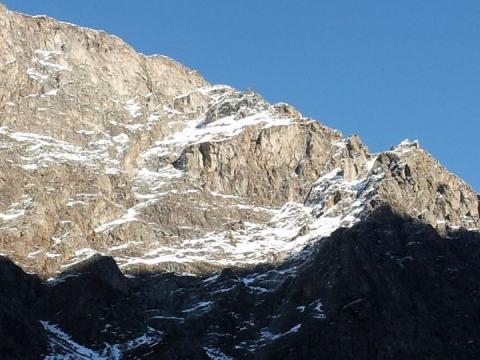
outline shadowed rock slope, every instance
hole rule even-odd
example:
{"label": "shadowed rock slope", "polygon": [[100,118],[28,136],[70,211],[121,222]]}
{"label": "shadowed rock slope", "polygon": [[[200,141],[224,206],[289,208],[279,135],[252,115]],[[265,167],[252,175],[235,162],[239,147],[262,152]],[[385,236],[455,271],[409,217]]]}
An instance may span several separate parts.
{"label": "shadowed rock slope", "polygon": [[0,252],[1,358],[92,359],[164,358],[168,359],[315,358],[325,359],[474,358],[478,352],[478,291],[480,206],[478,193],[442,166],[415,142],[406,140],[386,152],[371,153],[357,135],[347,137],[302,114],[286,103],[270,104],[257,93],[209,83],[196,72],[164,56],[140,55],[116,36],[43,17],[32,17],[12,12],[0,5]]}
{"label": "shadowed rock slope", "polygon": [[[247,272],[223,271],[217,275],[206,278],[176,275],[171,273],[149,273],[125,278],[111,258],[98,255],[71,271],[60,275],[56,280],[42,283],[26,274],[7,260],[2,260],[1,274],[2,301],[9,328],[3,332],[10,341],[2,342],[0,351],[8,358],[38,358],[49,355],[112,359],[121,354],[121,359],[210,359],[412,359],[475,359],[480,351],[478,322],[480,318],[479,307],[480,235],[474,232],[456,231],[442,237],[429,225],[393,214],[388,208],[377,211],[368,219],[348,229],[340,229],[312,246],[309,259],[305,261],[291,260],[278,267],[266,267]],[[19,341],[26,338],[32,345],[27,354]],[[15,289],[6,290],[14,278]]]}

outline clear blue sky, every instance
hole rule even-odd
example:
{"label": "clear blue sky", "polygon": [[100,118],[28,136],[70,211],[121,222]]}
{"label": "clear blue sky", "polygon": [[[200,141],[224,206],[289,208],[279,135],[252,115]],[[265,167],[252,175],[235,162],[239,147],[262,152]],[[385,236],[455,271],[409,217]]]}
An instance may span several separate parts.
{"label": "clear blue sky", "polygon": [[165,54],[197,70],[213,83],[225,83],[241,89],[252,88],[272,102],[283,101],[293,104],[305,115],[313,117],[327,125],[341,130],[346,135],[357,132],[373,151],[384,150],[406,138],[419,139],[422,145],[452,171],[480,190],[480,1],[408,0],[397,1],[251,0],[234,1],[220,0],[91,0],[73,1],[3,0],[10,9],[32,14],[45,14],[66,21],[107,31],[123,38],[140,52]]}

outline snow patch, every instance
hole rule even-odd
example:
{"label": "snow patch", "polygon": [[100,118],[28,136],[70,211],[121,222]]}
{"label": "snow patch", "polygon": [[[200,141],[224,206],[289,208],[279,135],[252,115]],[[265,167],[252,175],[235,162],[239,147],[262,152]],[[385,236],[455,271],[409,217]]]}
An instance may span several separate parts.
{"label": "snow patch", "polygon": [[237,119],[233,116],[226,117],[205,125],[205,118],[187,121],[185,127],[180,131],[170,135],[161,141],[157,141],[153,147],[143,154],[144,158],[152,156],[161,156],[173,152],[177,152],[187,146],[207,142],[214,142],[223,141],[227,139],[238,135],[248,127],[262,124],[264,128],[275,126],[285,126],[291,124],[293,120],[286,118],[279,118],[273,117],[269,111],[263,111],[241,119]]}
{"label": "snow patch", "polygon": [[74,256],[69,263],[66,264],[61,266],[62,269],[64,269],[72,266],[84,261],[97,254],[103,254],[91,248],[82,248],[82,249],[75,251],[75,255]]}
{"label": "snow patch", "polygon": [[25,215],[25,210],[19,210],[17,211],[15,213],[15,211],[8,213],[0,213],[0,219],[4,221],[10,221],[16,219]]}
{"label": "snow patch", "polygon": [[129,223],[134,221],[138,221],[137,216],[139,213],[135,207],[131,207],[133,208],[128,209],[126,214],[124,215],[120,218],[103,224],[95,228],[94,231],[97,233],[101,233],[106,231],[111,230],[116,227],[123,224]]}
{"label": "snow patch", "polygon": [[204,349],[206,352],[208,357],[212,360],[233,360],[234,358],[227,355],[219,350],[215,348],[208,347],[204,347]]}
{"label": "snow patch", "polygon": [[150,346],[160,341],[163,333],[148,327],[148,331],[143,335],[119,344],[111,344],[105,343],[105,347],[102,352],[92,350],[75,342],[69,335],[61,330],[58,325],[51,324],[47,321],[39,321],[49,335],[49,339],[51,354],[46,356],[44,360],[102,360],[119,360],[123,358],[123,353],[137,348],[143,346]]}
{"label": "snow patch", "polygon": [[42,74],[36,70],[32,68],[28,68],[27,71],[27,75],[28,73],[29,77],[36,81],[43,82],[49,79],[49,76],[47,75]]}
{"label": "snow patch", "polygon": [[[68,359],[75,360],[73,359],[85,360],[89,359],[100,360],[107,360],[107,358],[102,356],[98,353],[73,341],[69,335],[64,332],[56,325],[51,324],[46,321],[39,321],[43,327],[49,334],[49,343],[53,354],[45,356],[44,360],[55,360]],[[66,355],[55,355],[57,353]]]}
{"label": "snow patch", "polygon": [[134,118],[136,118],[142,115],[141,108],[138,104],[137,104],[135,99],[129,99],[131,100],[127,100],[124,104],[124,108],[129,112],[131,117]]}

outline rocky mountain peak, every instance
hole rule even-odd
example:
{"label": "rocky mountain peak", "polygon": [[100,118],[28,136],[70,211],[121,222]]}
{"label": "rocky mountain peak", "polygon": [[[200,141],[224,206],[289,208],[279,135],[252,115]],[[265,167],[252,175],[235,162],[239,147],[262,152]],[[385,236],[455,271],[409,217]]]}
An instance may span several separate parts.
{"label": "rocky mountain peak", "polygon": [[341,226],[351,226],[381,204],[388,204],[398,211],[439,228],[479,228],[478,195],[467,185],[442,167],[415,142],[405,141],[388,152],[372,154],[357,136],[345,138],[338,132],[302,115],[289,104],[270,104],[254,91],[239,91],[227,86],[211,85],[197,73],[166,57],[141,55],[115,36],[42,17],[31,17],[4,10],[0,18],[2,46],[0,103],[2,148],[0,167],[3,174],[0,184],[1,251],[34,272],[50,275],[98,252],[113,255],[124,271],[135,268],[159,268],[196,273],[214,271],[227,265],[243,266],[280,260]]}

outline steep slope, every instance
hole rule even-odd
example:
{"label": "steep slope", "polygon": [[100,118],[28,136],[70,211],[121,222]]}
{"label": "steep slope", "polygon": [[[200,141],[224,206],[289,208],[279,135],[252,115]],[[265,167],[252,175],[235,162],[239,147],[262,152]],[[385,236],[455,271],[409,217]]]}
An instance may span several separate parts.
{"label": "steep slope", "polygon": [[2,56],[0,60],[1,82],[0,98],[2,151],[0,157],[2,173],[0,193],[1,230],[0,251],[32,271],[49,275],[98,251],[113,255],[124,269],[152,268],[202,274],[226,266],[249,266],[264,262],[279,261],[309,242],[341,226],[354,223],[367,211],[385,202],[402,212],[439,227],[478,228],[478,198],[471,188],[445,170],[414,144],[403,144],[393,151],[372,155],[357,137],[343,139],[340,133],[303,116],[286,104],[270,105],[255,93],[238,91],[225,86],[212,86],[196,73],[165,57],[140,55],[119,39],[104,33],[63,23],[44,17],[27,17],[2,8],[0,22]]}
{"label": "steep slope", "polygon": [[[23,305],[15,311],[25,314],[18,325],[14,325],[16,343],[4,342],[0,347],[3,358],[94,359],[291,359],[406,359],[419,358],[442,359],[476,359],[480,351],[479,306],[480,236],[478,232],[456,231],[441,238],[431,226],[393,214],[389,208],[376,210],[368,219],[348,228],[340,229],[314,245],[308,260],[293,259],[279,266],[238,273],[227,270],[207,278],[177,275],[170,273],[123,277],[112,259],[96,255],[52,281],[35,285],[35,296],[26,296],[32,287],[26,274],[17,275],[18,295],[11,302],[24,297]],[[19,339],[28,338],[32,345],[30,352],[26,355],[7,357],[23,350]],[[0,270],[0,283],[3,289],[8,279],[3,266]]]}
{"label": "steep slope", "polygon": [[[252,91],[240,91],[227,86],[210,84],[197,73],[164,56],[143,56],[115,36],[42,17],[31,17],[9,11],[0,5],[0,254],[0,301],[3,305],[0,333],[7,339],[0,347],[3,358],[159,358],[310,358],[408,358],[422,354],[436,358],[472,358],[479,351],[476,331],[479,259],[480,197],[470,186],[444,168],[414,141],[405,141],[388,151],[372,154],[356,135],[344,138],[341,133],[303,116],[287,103],[271,104]],[[21,347],[22,338],[32,339],[30,353]],[[28,275],[7,259],[11,259],[33,275]]]}

